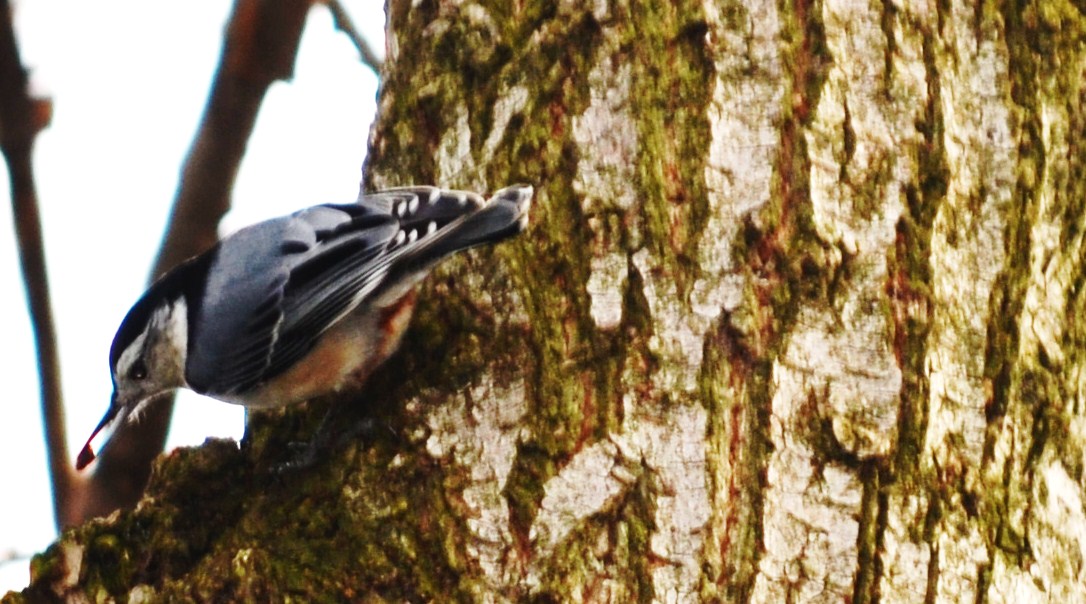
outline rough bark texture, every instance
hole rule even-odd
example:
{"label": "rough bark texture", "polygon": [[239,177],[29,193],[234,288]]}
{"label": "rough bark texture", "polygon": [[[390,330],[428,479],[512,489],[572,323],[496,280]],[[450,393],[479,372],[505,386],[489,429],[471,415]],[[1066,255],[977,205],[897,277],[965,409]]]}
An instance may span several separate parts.
{"label": "rough bark texture", "polygon": [[277,600],[283,597],[403,601],[1073,602],[1086,600],[1086,508],[1083,504],[1086,376],[1083,174],[1083,15],[1070,3],[809,2],[495,3],[390,0],[389,52],[367,175],[367,189],[420,181],[489,191],[515,180],[537,185],[532,228],[526,236],[444,266],[428,283],[405,349],[364,393],[364,412],[378,414],[390,433],[340,449],[310,473],[275,482],[258,471],[309,414],[259,421],[240,451],[226,442],[175,453],[159,464],[149,495],[136,511],[72,531],[35,563],[35,593]]}

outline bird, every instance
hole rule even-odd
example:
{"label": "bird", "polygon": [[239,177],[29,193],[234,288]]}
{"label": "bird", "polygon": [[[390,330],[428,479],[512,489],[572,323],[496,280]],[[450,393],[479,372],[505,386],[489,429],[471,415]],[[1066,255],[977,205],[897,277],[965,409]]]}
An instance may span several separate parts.
{"label": "bird", "polygon": [[318,205],[243,228],[159,278],[130,309],[116,332],[109,354],[113,391],[108,409],[77,457],[76,468],[81,471],[96,458],[92,443],[101,432],[132,420],[159,394],[181,388],[255,410],[290,405],[361,385],[367,376],[396,350],[410,319],[416,301],[416,287],[441,260],[468,248],[499,242],[525,230],[534,190],[529,184],[504,187],[487,199],[473,192],[425,186],[400,187],[361,195],[355,203]]}

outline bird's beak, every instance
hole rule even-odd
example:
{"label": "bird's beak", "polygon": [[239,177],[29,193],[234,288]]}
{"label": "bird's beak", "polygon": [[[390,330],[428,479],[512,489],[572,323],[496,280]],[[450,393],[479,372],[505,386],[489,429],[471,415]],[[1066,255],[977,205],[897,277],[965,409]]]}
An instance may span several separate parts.
{"label": "bird's beak", "polygon": [[127,407],[118,403],[116,391],[111,398],[111,402],[108,410],[83,447],[77,457],[76,466],[76,470],[82,470],[96,458],[96,453],[92,448],[92,444],[94,440],[103,430],[112,425],[120,426],[127,415]]}

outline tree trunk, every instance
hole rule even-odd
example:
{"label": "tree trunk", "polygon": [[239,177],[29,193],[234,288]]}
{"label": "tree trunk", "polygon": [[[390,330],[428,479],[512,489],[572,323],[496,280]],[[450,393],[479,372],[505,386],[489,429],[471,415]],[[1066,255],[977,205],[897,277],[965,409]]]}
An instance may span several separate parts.
{"label": "tree trunk", "polygon": [[309,473],[277,480],[260,471],[319,411],[260,418],[239,451],[227,442],[175,453],[159,463],[148,496],[136,511],[72,531],[35,563],[34,593],[280,600],[285,597],[391,601],[1079,602],[1086,600],[1086,508],[1083,504],[1086,374],[1083,274],[1086,193],[1082,192],[1084,17],[1069,3],[802,2],[491,3],[390,0],[389,52],[367,170],[367,189],[417,182],[492,191],[516,180],[536,185],[531,231],[518,239],[446,264],[427,283],[404,349],[367,388],[361,408],[390,430],[334,451]]}

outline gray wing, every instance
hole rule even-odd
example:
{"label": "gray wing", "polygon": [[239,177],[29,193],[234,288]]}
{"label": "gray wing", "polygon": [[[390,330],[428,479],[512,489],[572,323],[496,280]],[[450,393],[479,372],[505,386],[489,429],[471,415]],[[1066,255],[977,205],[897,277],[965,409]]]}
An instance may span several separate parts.
{"label": "gray wing", "polygon": [[313,348],[323,332],[361,304],[377,302],[405,292],[440,259],[461,249],[507,237],[523,228],[523,216],[532,190],[524,187],[504,201],[500,192],[489,205],[475,194],[423,187],[392,190],[362,197],[357,204],[318,206],[242,230],[223,241],[211,270],[203,305],[197,313],[196,337],[187,360],[186,376],[192,389],[209,394],[242,393],[287,370]]}
{"label": "gray wing", "polygon": [[[351,277],[381,253],[399,230],[397,222],[390,214],[372,211],[364,206],[319,206],[291,215],[248,227],[223,240],[211,265],[203,301],[195,316],[186,368],[186,379],[195,391],[211,394],[231,394],[245,391],[272,376],[274,367],[291,362],[310,348],[350,299],[342,292],[353,285]],[[324,302],[307,322],[313,331],[291,334],[291,339],[283,340],[284,313],[300,298],[323,297]]]}

